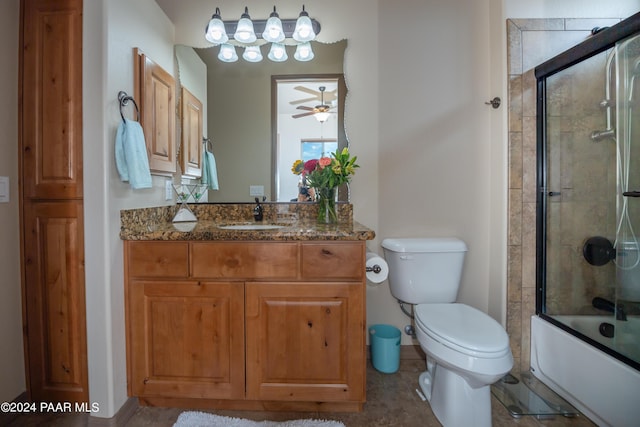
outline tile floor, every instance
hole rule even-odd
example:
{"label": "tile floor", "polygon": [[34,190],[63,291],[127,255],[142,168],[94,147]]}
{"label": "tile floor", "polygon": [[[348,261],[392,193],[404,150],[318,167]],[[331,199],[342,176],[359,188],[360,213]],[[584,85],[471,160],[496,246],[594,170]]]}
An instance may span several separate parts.
{"label": "tile floor", "polygon": [[[436,427],[440,425],[427,403],[421,401],[415,392],[418,374],[424,369],[424,362],[420,360],[402,360],[400,370],[394,374],[384,374],[377,371],[369,364],[367,372],[367,402],[362,413],[319,413],[228,411],[210,411],[222,415],[238,417],[256,420],[274,420],[281,421],[299,418],[316,418],[340,420],[348,427],[379,427],[383,426],[406,427]],[[595,425],[583,416],[572,418],[558,417],[542,420],[527,416],[519,419],[512,418],[501,404],[492,396],[493,427],[510,426],[537,427],[541,426],[558,427],[594,427]],[[0,416],[0,424],[9,427],[29,427],[40,426],[79,427],[88,425],[87,415],[68,414],[47,415],[31,414],[20,416],[4,424]],[[127,423],[125,427],[171,427],[183,409],[175,408],[139,407]]]}

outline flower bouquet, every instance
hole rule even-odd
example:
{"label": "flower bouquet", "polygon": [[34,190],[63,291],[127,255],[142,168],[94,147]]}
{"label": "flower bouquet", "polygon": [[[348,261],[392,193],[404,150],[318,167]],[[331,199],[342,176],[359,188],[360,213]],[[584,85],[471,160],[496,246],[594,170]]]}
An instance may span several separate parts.
{"label": "flower bouquet", "polygon": [[340,152],[331,153],[331,157],[322,157],[318,159],[312,159],[305,162],[301,160],[296,160],[292,167],[292,172],[297,175],[301,175],[304,181],[315,190],[315,194],[316,200],[319,204],[318,217],[318,222],[325,223],[333,223],[337,222],[337,215],[335,205],[336,195],[335,191],[337,187],[350,181],[351,175],[355,174],[355,169],[360,166],[356,164],[357,156],[352,157],[346,147]]}

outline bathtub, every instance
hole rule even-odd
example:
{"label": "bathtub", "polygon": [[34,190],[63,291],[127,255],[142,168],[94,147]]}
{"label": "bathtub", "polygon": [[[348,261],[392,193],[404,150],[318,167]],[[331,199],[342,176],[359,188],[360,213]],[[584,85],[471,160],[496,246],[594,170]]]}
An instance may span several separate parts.
{"label": "bathtub", "polygon": [[[568,401],[598,425],[618,427],[638,427],[640,420],[640,371],[635,369],[536,315],[531,317],[531,368],[532,374]],[[553,316],[598,342],[604,343],[609,339],[599,335],[598,326],[604,321],[610,321],[611,317],[597,316]],[[629,322],[640,327],[640,319],[630,317]],[[634,336],[636,341],[640,341],[640,333]]]}

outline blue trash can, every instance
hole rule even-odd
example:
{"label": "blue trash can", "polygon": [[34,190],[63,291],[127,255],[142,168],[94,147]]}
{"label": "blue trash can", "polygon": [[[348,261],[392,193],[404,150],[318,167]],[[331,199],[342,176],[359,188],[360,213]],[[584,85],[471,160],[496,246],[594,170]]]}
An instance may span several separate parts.
{"label": "blue trash can", "polygon": [[369,333],[372,363],[375,369],[384,373],[394,373],[399,369],[401,333],[399,329],[391,325],[380,324],[369,327]]}

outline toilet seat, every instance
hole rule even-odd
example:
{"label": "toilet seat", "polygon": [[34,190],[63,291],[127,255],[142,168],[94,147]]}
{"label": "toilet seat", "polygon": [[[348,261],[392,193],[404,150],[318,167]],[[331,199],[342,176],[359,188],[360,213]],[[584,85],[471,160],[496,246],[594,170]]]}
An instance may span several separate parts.
{"label": "toilet seat", "polygon": [[463,354],[479,358],[490,359],[501,358],[510,352],[508,335],[499,323],[483,312],[465,304],[455,303],[445,303],[441,304],[420,304],[414,307],[416,325],[424,332],[443,345]]}

